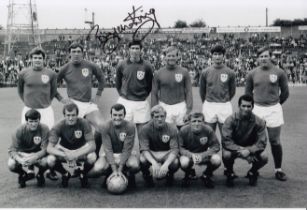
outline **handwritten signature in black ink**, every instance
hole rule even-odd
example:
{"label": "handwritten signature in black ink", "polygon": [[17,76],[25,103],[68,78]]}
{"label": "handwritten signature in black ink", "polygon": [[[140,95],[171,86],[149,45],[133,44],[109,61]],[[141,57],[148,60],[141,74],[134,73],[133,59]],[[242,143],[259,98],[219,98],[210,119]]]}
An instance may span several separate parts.
{"label": "handwritten signature in black ink", "polygon": [[[161,28],[156,18],[155,9],[152,8],[147,12],[142,15],[143,11],[142,6],[135,8],[133,5],[131,14],[128,11],[128,15],[123,21],[128,23],[121,25],[112,28],[112,31],[101,31],[98,24],[92,26],[86,38],[89,41],[91,38],[92,32],[95,32],[94,38],[100,43],[101,47],[105,53],[111,53],[115,51],[119,45],[121,40],[121,34],[126,33],[133,33],[132,39],[144,40],[153,30],[156,25],[158,27],[157,31]],[[149,26],[148,28],[142,29],[145,25]],[[142,14],[136,14],[140,12]]]}

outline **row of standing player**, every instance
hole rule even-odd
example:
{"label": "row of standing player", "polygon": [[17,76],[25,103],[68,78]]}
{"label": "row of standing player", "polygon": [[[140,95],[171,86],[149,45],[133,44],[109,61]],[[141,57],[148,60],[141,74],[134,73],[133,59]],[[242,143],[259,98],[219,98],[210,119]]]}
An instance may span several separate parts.
{"label": "row of standing player", "polygon": [[[159,104],[167,111],[166,121],[175,124],[179,127],[183,125],[184,121],[193,108],[192,88],[187,70],[177,65],[179,54],[177,47],[168,47],[165,59],[167,65],[154,74],[151,65],[141,58],[142,44],[138,41],[132,41],[129,45],[129,57],[118,65],[116,76],[116,85],[119,95],[118,103],[124,104],[126,111],[126,119],[135,123],[138,128],[150,120],[150,106],[146,98],[151,94],[152,106]],[[42,123],[46,124],[51,128],[54,123],[54,116],[51,106],[51,101],[55,97],[64,104],[73,101],[79,107],[79,116],[87,119],[97,131],[104,122],[97,106],[104,86],[104,78],[99,68],[95,65],[83,59],[83,48],[80,44],[74,43],[70,46],[71,61],[62,67],[58,75],[43,67],[43,61],[46,53],[39,49],[35,49],[30,53],[32,60],[32,67],[22,71],[19,76],[18,92],[25,105],[22,116],[24,122],[24,113],[31,108],[37,109],[42,115]],[[266,121],[275,165],[275,177],[280,180],[286,180],[286,175],[281,171],[282,151],[280,140],[280,129],[283,122],[282,110],[280,105],[286,100],[289,94],[285,73],[270,63],[270,51],[266,48],[259,51],[259,61],[260,65],[249,74],[247,79],[246,92],[254,96],[255,106],[254,112]],[[222,46],[218,45],[211,49],[213,65],[203,71],[200,81],[200,93],[203,104],[203,112],[207,123],[215,130],[216,124],[221,128],[225,120],[232,112],[230,101],[235,94],[235,77],[233,72],[223,64],[225,50]],[[62,98],[56,90],[56,82],[64,79],[67,85],[67,92],[69,99]],[[92,75],[96,76],[99,84],[96,96],[93,103],[91,97]],[[139,145],[136,140],[135,147]]]}

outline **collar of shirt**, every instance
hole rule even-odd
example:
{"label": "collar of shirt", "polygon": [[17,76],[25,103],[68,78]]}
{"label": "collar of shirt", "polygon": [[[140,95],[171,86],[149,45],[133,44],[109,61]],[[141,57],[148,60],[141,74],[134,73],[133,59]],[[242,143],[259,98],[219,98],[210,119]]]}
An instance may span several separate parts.
{"label": "collar of shirt", "polygon": [[141,64],[143,63],[143,59],[141,57],[140,60],[137,62],[132,62],[130,59],[130,57],[127,58],[127,63],[130,64],[134,63]]}
{"label": "collar of shirt", "polygon": [[213,64],[212,67],[217,70],[223,69],[225,66],[224,64],[217,65]]}
{"label": "collar of shirt", "polygon": [[166,65],[166,69],[171,70],[173,70],[177,68],[177,65]]}
{"label": "collar of shirt", "polygon": [[255,115],[252,113],[251,117],[247,120],[241,117],[242,116],[238,113],[240,112],[235,112],[235,119],[238,121],[248,121],[252,122],[255,121]]}

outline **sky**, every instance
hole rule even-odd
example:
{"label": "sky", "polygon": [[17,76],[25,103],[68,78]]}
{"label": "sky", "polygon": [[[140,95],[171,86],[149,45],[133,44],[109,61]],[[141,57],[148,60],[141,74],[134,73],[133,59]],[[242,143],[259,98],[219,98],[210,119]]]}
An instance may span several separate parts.
{"label": "sky", "polygon": [[[124,23],[123,20],[132,10],[132,6],[138,7],[143,5],[143,11],[147,12],[154,7],[157,20],[162,27],[172,27],[177,20],[181,20],[186,21],[188,25],[196,20],[202,19],[209,27],[226,26],[265,26],[266,21],[265,14],[266,7],[268,10],[268,24],[271,25],[276,18],[293,20],[297,18],[300,19],[307,18],[307,0],[53,0],[49,1],[43,0],[31,0],[36,3],[39,28],[45,29],[46,28],[89,28],[83,21],[91,19],[91,13],[95,12],[95,23],[104,28],[112,28]],[[18,4],[31,1],[30,0],[0,0],[0,26],[7,27],[8,5],[10,1],[14,1]],[[15,14],[15,19],[17,23],[23,23],[26,18],[26,13],[24,9],[18,9],[19,14]]]}

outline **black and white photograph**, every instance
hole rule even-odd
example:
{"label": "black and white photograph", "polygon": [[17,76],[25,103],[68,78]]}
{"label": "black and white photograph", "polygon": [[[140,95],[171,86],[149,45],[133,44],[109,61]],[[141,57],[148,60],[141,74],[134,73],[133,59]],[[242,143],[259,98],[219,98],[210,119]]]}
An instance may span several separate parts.
{"label": "black and white photograph", "polygon": [[307,170],[305,152],[307,148],[307,1],[302,0],[130,0],[0,0],[0,141],[0,208],[7,208],[235,208],[307,208]]}

